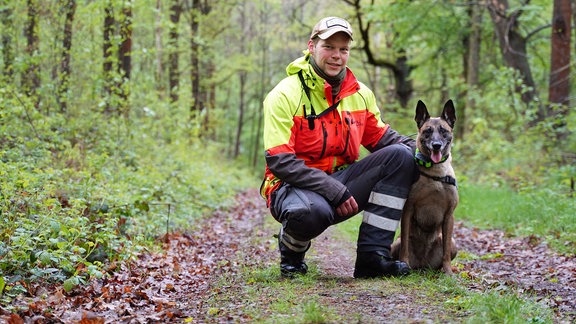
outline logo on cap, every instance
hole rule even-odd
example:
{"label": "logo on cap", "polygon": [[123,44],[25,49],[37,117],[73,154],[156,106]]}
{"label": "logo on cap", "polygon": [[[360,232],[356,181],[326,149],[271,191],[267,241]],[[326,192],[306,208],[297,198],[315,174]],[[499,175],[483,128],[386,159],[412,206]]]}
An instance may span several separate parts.
{"label": "logo on cap", "polygon": [[341,18],[335,17],[327,17],[318,22],[313,29],[310,39],[317,37],[322,39],[326,39],[338,32],[345,32],[352,40],[352,29],[350,24],[345,20]]}

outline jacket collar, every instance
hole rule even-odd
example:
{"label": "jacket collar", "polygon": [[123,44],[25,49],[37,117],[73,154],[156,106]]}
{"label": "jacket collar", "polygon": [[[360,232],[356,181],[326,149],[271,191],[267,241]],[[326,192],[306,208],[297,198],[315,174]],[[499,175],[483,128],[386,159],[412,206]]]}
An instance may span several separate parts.
{"label": "jacket collar", "polygon": [[[309,60],[310,58],[310,54],[308,50],[304,50],[304,55],[298,58],[289,64],[286,69],[287,74],[290,75],[298,74],[299,70],[303,72],[306,85],[313,91],[322,90],[330,105],[333,104],[331,92],[332,89],[330,85],[316,73],[310,64]],[[335,101],[339,101],[346,97],[355,93],[360,89],[359,83],[352,70],[346,67],[347,71],[346,76],[342,82],[340,91]],[[322,82],[313,82],[318,80],[322,80]]]}

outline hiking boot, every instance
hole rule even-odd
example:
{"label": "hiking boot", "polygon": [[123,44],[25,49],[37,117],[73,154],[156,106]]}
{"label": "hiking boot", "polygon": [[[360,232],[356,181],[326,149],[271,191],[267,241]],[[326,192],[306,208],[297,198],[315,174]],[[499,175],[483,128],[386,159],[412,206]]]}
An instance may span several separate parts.
{"label": "hiking boot", "polygon": [[375,251],[373,252],[358,252],[355,265],[354,278],[372,278],[390,276],[401,276],[408,275],[410,271],[410,267],[405,262],[394,260],[393,261],[385,251]]}
{"label": "hiking boot", "polygon": [[288,258],[281,256],[280,270],[282,277],[288,278],[292,278],[298,274],[302,275],[306,274],[308,269],[307,264],[303,260],[303,255],[300,261]]}
{"label": "hiking boot", "polygon": [[288,278],[293,278],[297,274],[303,275],[307,273],[308,267],[304,261],[305,251],[309,248],[309,244],[304,252],[296,252],[291,250],[279,239],[280,261],[280,271],[282,276]]}

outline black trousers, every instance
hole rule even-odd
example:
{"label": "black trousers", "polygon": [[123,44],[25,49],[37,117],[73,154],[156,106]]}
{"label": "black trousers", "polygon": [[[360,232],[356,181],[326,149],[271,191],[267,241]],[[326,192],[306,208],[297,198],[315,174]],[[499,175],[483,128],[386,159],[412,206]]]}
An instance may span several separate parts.
{"label": "black trousers", "polygon": [[[403,206],[411,186],[417,179],[418,173],[411,148],[403,144],[394,144],[379,150],[352,164],[347,168],[330,175],[345,185],[358,203],[360,211],[364,212],[363,221],[360,227],[358,241],[358,252],[383,251],[388,252],[400,220]],[[342,218],[336,215],[335,208],[331,206],[325,198],[316,192],[285,184],[275,192],[271,205],[272,213],[278,222],[282,223],[281,241],[295,252],[304,252],[309,246],[311,240],[321,234],[330,226],[346,220],[351,217]]]}

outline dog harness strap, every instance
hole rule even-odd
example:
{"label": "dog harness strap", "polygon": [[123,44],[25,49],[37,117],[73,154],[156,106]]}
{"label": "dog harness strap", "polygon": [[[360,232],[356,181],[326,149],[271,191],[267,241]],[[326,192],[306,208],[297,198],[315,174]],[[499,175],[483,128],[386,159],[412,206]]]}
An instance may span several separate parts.
{"label": "dog harness strap", "polygon": [[431,179],[444,183],[458,187],[457,186],[457,180],[454,178],[448,175],[447,175],[443,177],[439,177],[430,175],[423,172],[420,172],[420,174]]}

